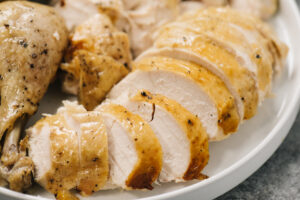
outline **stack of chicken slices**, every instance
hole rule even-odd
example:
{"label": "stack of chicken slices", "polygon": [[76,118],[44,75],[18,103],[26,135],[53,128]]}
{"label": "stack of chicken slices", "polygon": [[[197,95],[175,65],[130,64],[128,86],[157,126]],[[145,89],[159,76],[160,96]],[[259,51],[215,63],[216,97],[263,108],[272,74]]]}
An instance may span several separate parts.
{"label": "stack of chicken slices", "polygon": [[[73,30],[70,39],[70,45],[61,68],[65,71],[64,90],[79,96],[79,103],[66,101],[55,115],[47,115],[27,131],[29,138],[29,155],[32,159],[35,167],[35,180],[51,193],[56,194],[57,198],[69,195],[69,190],[75,189],[83,195],[88,195],[100,190],[119,188],[127,190],[138,189],[152,189],[155,183],[172,182],[181,182],[195,179],[202,180],[208,177],[201,173],[209,159],[209,141],[221,141],[236,132],[243,121],[251,118],[256,114],[258,107],[271,92],[273,77],[281,71],[288,51],[286,46],[278,40],[269,26],[256,17],[228,8],[208,8],[185,13],[173,21],[163,25],[151,35],[153,41],[152,46],[145,51],[140,52],[140,46],[136,49],[130,49],[130,32],[135,30],[126,23],[124,11],[116,11],[116,6],[97,4],[104,7],[97,13],[74,28],[74,23],[68,27]],[[126,31],[119,28],[120,24],[128,26]],[[131,51],[135,52],[133,62]],[[59,13],[64,9],[59,7]],[[134,22],[127,16],[127,20]]]}

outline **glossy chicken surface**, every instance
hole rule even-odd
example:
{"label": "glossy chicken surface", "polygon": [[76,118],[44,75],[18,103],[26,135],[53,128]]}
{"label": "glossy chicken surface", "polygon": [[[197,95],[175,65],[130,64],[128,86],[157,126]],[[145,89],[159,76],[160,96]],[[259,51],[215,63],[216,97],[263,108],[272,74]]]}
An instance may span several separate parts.
{"label": "glossy chicken surface", "polygon": [[[5,166],[12,165],[17,162],[21,154],[19,154],[18,142],[24,121],[28,117],[34,114],[38,108],[38,104],[46,91],[57,70],[67,43],[67,30],[62,20],[52,8],[33,3],[23,1],[15,2],[11,1],[0,3],[0,19],[1,23],[0,32],[0,119],[0,138],[6,137],[2,153],[1,161]],[[12,184],[10,179],[10,185]]]}
{"label": "glossy chicken surface", "polygon": [[109,161],[110,163],[110,174],[106,190],[120,187],[121,188],[126,190],[139,189],[153,189],[153,184],[157,179],[161,171],[162,165],[162,151],[160,143],[149,124],[138,115],[132,113],[123,106],[111,103],[105,103],[96,108],[96,110],[102,113],[108,134]]}
{"label": "glossy chicken surface", "polygon": [[101,14],[97,14],[86,21],[77,27],[71,37],[71,44],[69,48],[65,60],[67,61],[60,66],[67,73],[64,79],[63,88],[66,91],[73,94],[78,94],[80,102],[89,110],[100,104],[109,90],[128,73],[131,65],[131,57],[128,37],[125,33],[118,31],[107,16]]}
{"label": "glossy chicken surface", "polygon": [[[257,18],[229,8],[208,8],[183,14],[174,21],[163,26],[154,32],[148,30],[151,35],[150,49],[142,52],[131,64],[130,33],[132,24],[148,22],[156,24],[148,15],[152,8],[161,12],[166,8],[163,4],[171,1],[152,2],[136,1],[97,1],[89,1],[89,6],[99,9],[95,14],[78,12],[78,23],[73,21],[70,45],[61,68],[66,72],[64,89],[71,93],[78,94],[81,106],[74,102],[65,102],[55,115],[47,115],[28,130],[28,137],[29,154],[34,164],[36,181],[59,199],[75,198],[69,191],[76,188],[82,196],[89,195],[96,191],[113,189],[136,190],[153,189],[156,183],[173,182],[182,182],[196,179],[201,180],[209,177],[201,173],[209,161],[209,142],[222,140],[237,132],[239,126],[244,120],[252,118],[256,113],[261,103],[271,92],[273,79],[282,69],[288,50],[287,46],[280,41],[268,25]],[[89,0],[77,1],[72,5],[68,0],[64,6],[60,4],[61,12],[65,12],[75,6],[83,5]],[[128,18],[129,13],[142,14],[137,18]],[[154,12],[162,20],[162,24],[166,23],[164,16]],[[86,21],[86,14],[91,14]],[[92,4],[96,2],[103,4]]]}
{"label": "glossy chicken surface", "polygon": [[96,191],[100,190],[105,184],[107,180],[109,171],[108,166],[108,160],[107,137],[106,130],[100,113],[95,111],[87,112],[84,107],[73,102],[64,102],[64,106],[59,109],[56,115],[47,116],[39,121],[36,125],[27,131],[29,138],[28,147],[29,145],[29,154],[35,165],[36,173],[35,180],[51,193],[64,196],[70,190],[76,188],[83,195],[89,195]]}
{"label": "glossy chicken surface", "polygon": [[[187,110],[186,110],[178,103],[161,95],[154,95],[149,92],[144,90],[139,92],[136,96],[133,97],[132,102],[136,103],[135,109],[141,111],[138,111],[140,115],[147,113],[143,109],[143,107],[147,107],[146,104],[150,105],[156,109],[152,113],[149,122],[153,129],[157,131],[156,134],[159,139],[163,149],[164,154],[163,161],[164,161],[162,171],[159,178],[159,181],[164,182],[169,182],[174,181],[178,182],[196,179],[200,180],[205,177],[201,172],[207,164],[209,159],[208,142],[208,136],[198,117],[197,117]],[[161,118],[159,116],[159,108],[170,114],[177,125],[169,125],[174,128],[169,130],[170,132],[159,128],[159,121],[165,121],[165,124],[168,124],[167,120],[162,118],[168,118],[166,115]],[[177,145],[181,146],[184,140],[187,140],[188,145],[184,148],[180,148],[189,151],[185,154],[180,154],[178,150],[174,151]],[[174,130],[179,126],[183,134],[183,138],[177,135]],[[180,142],[176,143],[173,138],[183,139]],[[174,145],[173,148],[170,148],[171,144]],[[148,120],[150,116],[148,112],[148,118]],[[171,133],[169,137],[167,133]]]}

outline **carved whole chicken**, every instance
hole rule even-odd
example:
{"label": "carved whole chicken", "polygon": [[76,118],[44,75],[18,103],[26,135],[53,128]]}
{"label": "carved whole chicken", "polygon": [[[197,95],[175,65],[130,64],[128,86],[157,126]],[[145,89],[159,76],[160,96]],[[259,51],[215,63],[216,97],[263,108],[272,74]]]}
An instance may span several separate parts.
{"label": "carved whole chicken", "polygon": [[19,171],[19,179],[11,173],[14,170],[7,170],[12,167],[14,163],[24,160],[28,163],[28,169],[32,165],[25,159],[20,159],[24,154],[19,152],[18,144],[22,127],[28,117],[34,114],[38,108],[38,104],[45,93],[56,72],[67,44],[67,31],[62,18],[57,15],[53,8],[33,3],[22,1],[14,1],[0,3],[0,81],[0,139],[6,138],[2,149],[1,166],[1,174],[3,178],[7,179],[12,189],[21,190],[22,186],[17,186],[13,183],[22,184],[26,176],[29,180],[30,170],[25,171],[25,167]]}
{"label": "carved whole chicken", "polygon": [[55,9],[64,17],[68,27],[73,32],[70,37],[71,43],[66,59],[61,68],[66,72],[63,83],[63,91],[73,94],[78,95],[79,102],[83,104],[88,110],[92,109],[103,100],[112,87],[124,77],[131,68],[131,60],[130,49],[134,58],[153,45],[157,33],[157,29],[169,22],[174,21],[180,14],[205,7],[214,6],[222,6],[229,5],[237,9],[244,10],[246,9],[249,13],[263,17],[270,16],[277,10],[277,0],[249,1],[240,0],[228,1],[223,0],[205,1],[156,0],[61,0],[53,2]]}
{"label": "carved whole chicken", "polygon": [[[179,182],[207,178],[201,172],[209,160],[208,141],[216,141],[224,139],[237,131],[240,123],[254,116],[260,103],[270,94],[273,76],[281,71],[287,54],[287,48],[273,33],[269,27],[258,19],[227,8],[211,8],[185,14],[175,21],[164,26],[158,32],[153,47],[141,54],[134,62],[132,72],[112,88],[104,102],[89,112],[75,103],[66,103],[54,116],[47,116],[30,129],[29,150],[37,170],[36,180],[50,192],[57,194],[58,199],[69,195],[68,189],[77,188],[83,195],[102,189],[122,188],[127,189],[152,189],[154,182]],[[86,167],[84,163],[96,162],[101,159],[103,172],[107,173],[107,179],[102,179],[98,176],[94,176],[92,172],[96,173],[96,168]],[[92,144],[87,137],[86,143],[82,142],[83,135],[89,131],[91,136],[97,138],[104,134],[103,140]],[[84,183],[95,183],[89,187],[81,186],[80,176],[83,169],[87,169]],[[99,150],[107,146],[108,155],[94,156]],[[47,163],[42,162],[43,157],[47,157]],[[78,182],[69,181],[72,176]],[[48,163],[60,164],[57,167]],[[102,115],[99,119],[93,115]],[[98,178],[101,184],[94,181]],[[87,117],[91,117],[88,124]],[[58,171],[59,177],[54,171]],[[83,149],[86,154],[82,154]]]}

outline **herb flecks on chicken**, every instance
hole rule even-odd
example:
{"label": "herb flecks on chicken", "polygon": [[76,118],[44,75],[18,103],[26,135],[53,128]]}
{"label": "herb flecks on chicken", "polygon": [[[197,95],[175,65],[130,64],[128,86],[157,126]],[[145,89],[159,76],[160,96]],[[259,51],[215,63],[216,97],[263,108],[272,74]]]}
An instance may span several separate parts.
{"label": "herb flecks on chicken", "polygon": [[113,25],[111,21],[106,15],[97,14],[77,27],[71,37],[71,44],[66,56],[66,63],[63,63],[61,67],[67,74],[64,80],[63,89],[68,92],[74,94],[79,94],[80,103],[84,105],[88,110],[92,110],[95,106],[99,105],[111,88],[127,74],[131,64],[131,57],[128,36],[124,33],[117,30]]}
{"label": "herb flecks on chicken", "polygon": [[[62,55],[67,43],[67,31],[62,18],[58,16],[52,8],[33,3],[20,1],[21,2],[4,2],[0,4],[0,65],[0,140],[5,136],[4,146],[1,159],[3,167],[9,166],[10,168],[16,163],[21,162],[20,158],[25,156],[25,154],[21,155],[18,145],[20,135],[25,119],[35,113],[38,107],[39,102],[45,93],[58,68]],[[18,178],[10,179],[5,177],[11,186],[14,185],[13,181],[19,180]],[[22,168],[23,172],[28,174],[27,168],[32,168],[30,163],[28,167]],[[23,188],[26,187],[27,180],[20,180],[24,182]],[[22,190],[22,187],[15,187],[12,189]],[[13,173],[13,168],[8,173]],[[24,162],[28,159],[23,158]]]}

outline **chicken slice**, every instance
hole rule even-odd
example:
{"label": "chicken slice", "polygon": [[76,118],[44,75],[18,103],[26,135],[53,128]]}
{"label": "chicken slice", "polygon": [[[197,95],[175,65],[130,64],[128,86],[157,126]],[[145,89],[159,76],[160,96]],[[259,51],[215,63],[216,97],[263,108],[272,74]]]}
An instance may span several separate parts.
{"label": "chicken slice", "polygon": [[220,79],[201,66],[195,65],[191,63],[179,60],[168,58],[151,58],[142,60],[136,64],[135,70],[112,89],[107,98],[116,103],[121,104],[129,98],[135,95],[140,90],[144,89],[154,94],[161,94],[171,99],[175,100],[188,110],[199,117],[209,136],[210,140],[219,140],[224,138],[233,132],[237,130],[240,120],[239,114],[233,97]]}
{"label": "chicken slice", "polygon": [[34,167],[32,160],[28,157],[24,155],[23,155],[19,157],[19,159],[14,163],[13,167],[1,165],[0,167],[1,179],[1,186],[6,186],[8,182],[9,184],[10,189],[17,191],[24,191],[24,190],[29,188],[32,186],[32,182]]}
{"label": "chicken slice", "polygon": [[76,131],[78,137],[80,168],[77,172],[79,177],[79,181],[77,187],[75,188],[80,191],[83,196],[90,195],[94,192],[100,190],[105,184],[107,180],[108,174],[108,149],[106,129],[100,113],[95,111],[87,112],[83,106],[79,106],[77,103],[65,102],[63,107],[58,110],[57,115],[63,115],[68,125]]}
{"label": "chicken slice", "polygon": [[30,137],[29,142],[29,155],[32,159],[34,163],[36,171],[35,180],[37,182],[51,193],[56,194],[60,190],[69,190],[76,187],[77,179],[77,172],[80,168],[79,163],[79,157],[78,138],[77,133],[69,127],[63,116],[55,115],[46,117],[38,122],[35,126],[27,131]]}
{"label": "chicken slice", "polygon": [[174,181],[178,182],[196,179],[201,179],[205,176],[201,174],[202,169],[206,166],[209,158],[208,145],[208,136],[198,117],[188,111],[175,101],[168,98],[162,95],[154,95],[147,91],[141,89],[138,94],[123,104],[132,112],[141,116],[146,121],[147,121],[158,138],[162,147],[163,153],[163,163],[162,170],[159,177],[159,182],[167,182]]}
{"label": "chicken slice", "polygon": [[[259,88],[259,104],[263,101],[265,97],[269,95],[271,90],[273,73],[272,64],[273,57],[269,51],[267,46],[267,42],[264,38],[260,37],[256,40],[249,40],[249,37],[240,32],[239,29],[229,23],[225,22],[221,20],[210,18],[188,18],[186,15],[185,18],[177,20],[176,22],[164,27],[161,31],[165,34],[169,31],[183,34],[188,38],[195,38],[202,35],[210,39],[234,55],[241,66],[244,67],[250,71],[255,74],[258,90]],[[255,32],[251,35],[255,34],[259,36],[258,32]]]}
{"label": "chicken slice", "polygon": [[153,189],[152,184],[158,177],[161,171],[162,165],[162,150],[159,141],[148,124],[141,117],[130,112],[122,106],[114,104],[103,104],[95,109],[102,112],[108,135],[109,158],[110,168],[110,172],[109,183],[106,189],[117,187],[120,187],[124,189]]}
{"label": "chicken slice", "polygon": [[[202,35],[198,35],[195,37],[189,37],[189,35],[183,36],[179,36],[176,31],[165,34],[161,34],[159,38],[156,40],[155,45],[158,49],[160,49],[172,52],[172,57],[177,57],[177,54],[181,54],[188,59],[190,58],[192,59],[192,56],[188,56],[194,54],[197,60],[190,60],[193,61],[206,67],[210,70],[219,75],[226,84],[228,88],[233,88],[232,93],[236,92],[239,96],[235,95],[236,101],[242,101],[244,105],[244,119],[248,119],[254,116],[256,112],[258,104],[258,91],[256,82],[254,74],[250,71],[244,67],[242,67],[233,54],[228,51],[209,38]],[[183,52],[176,53],[176,49],[183,50]],[[157,55],[161,55],[160,51],[158,51]],[[187,55],[183,55],[185,51]]]}
{"label": "chicken slice", "polygon": [[106,183],[109,171],[108,166],[108,151],[106,130],[101,117],[101,113],[94,111],[88,112],[81,106],[76,103],[64,102],[64,107],[60,108],[56,115],[48,115],[27,131],[29,137],[29,155],[32,159],[34,163],[36,171],[35,180],[42,186],[50,192],[54,194],[61,194],[75,188],[80,191],[82,195],[89,195],[94,192],[100,190]]}
{"label": "chicken slice", "polygon": [[[97,14],[77,27],[71,37],[71,46],[70,46],[65,59],[67,63],[63,63],[61,67],[67,73],[64,80],[63,89],[68,92],[74,94],[79,94],[79,100],[88,110],[92,109],[102,101],[106,94],[111,88],[116,83],[126,75],[131,65],[131,57],[128,37],[125,33],[118,31],[113,25],[108,17],[101,14]],[[86,79],[92,80],[87,84]]]}
{"label": "chicken slice", "polygon": [[[220,77],[225,83],[235,98],[238,105],[244,104],[244,119],[249,119],[256,113],[257,107],[270,90],[272,77],[272,71],[270,68],[270,63],[261,63],[261,56],[267,57],[265,59],[272,60],[273,71],[278,73],[281,69],[283,60],[286,56],[288,50],[286,46],[281,42],[277,38],[269,27],[258,19],[227,8],[210,8],[195,12],[191,14],[187,14],[181,17],[175,22],[170,24],[159,32],[153,48],[143,53],[137,60],[149,56],[161,55],[189,61],[202,65]],[[254,44],[252,48],[256,48],[260,47],[261,52],[256,52],[255,58],[260,66],[257,67],[256,71],[245,65],[228,46],[206,33],[209,31],[200,32],[202,30],[194,31],[198,28],[182,28],[182,27],[192,26],[194,27],[206,20],[213,25],[214,20],[218,20],[233,27],[231,31],[241,35],[248,40],[250,44]],[[187,24],[178,27],[178,23]],[[260,81],[266,77],[266,80]],[[251,60],[250,55],[248,60]]]}
{"label": "chicken slice", "polygon": [[[211,140],[217,140],[221,139],[231,133],[236,132],[240,122],[241,117],[236,104],[234,98],[226,87],[223,81],[212,73],[200,65],[196,65],[192,63],[170,58],[164,57],[153,57],[149,58],[146,58],[136,63],[136,69],[150,71],[154,69],[158,70],[167,71],[180,74],[196,82],[214,103],[214,104],[217,109],[217,115],[219,130],[218,134],[210,137]],[[205,106],[205,103],[202,104]]]}
{"label": "chicken slice", "polygon": [[[221,46],[219,46],[209,38],[204,36],[198,36],[194,38],[190,38],[182,36],[174,36],[173,38],[171,34],[161,35],[156,42],[156,47],[158,48],[151,49],[143,54],[137,60],[147,57],[157,56],[158,55],[181,59],[196,63],[206,68],[222,79],[233,96],[239,107],[239,113],[243,113],[244,119],[248,119],[255,115],[258,104],[258,90],[254,73],[241,66],[234,55],[233,55]],[[174,35],[178,35],[175,32]]]}
{"label": "chicken slice", "polygon": [[258,37],[253,37],[254,33],[260,34],[260,37],[266,39],[268,43],[267,45],[269,50],[273,57],[273,65],[274,73],[279,73],[282,69],[284,65],[283,61],[286,57],[288,52],[288,47],[282,42],[278,38],[275,34],[271,27],[264,23],[260,20],[250,15],[244,14],[243,13],[226,8],[219,8],[215,9],[211,9],[203,10],[203,12],[199,12],[197,16],[201,18],[205,17],[212,18],[216,18],[230,23],[237,28],[247,37],[250,39],[254,39]]}

